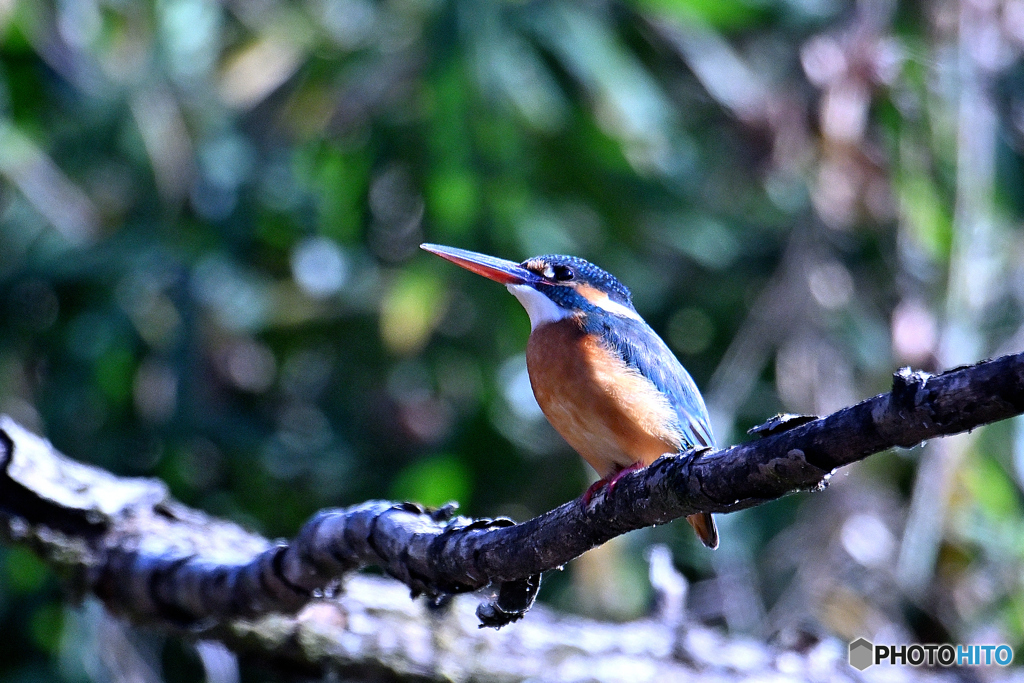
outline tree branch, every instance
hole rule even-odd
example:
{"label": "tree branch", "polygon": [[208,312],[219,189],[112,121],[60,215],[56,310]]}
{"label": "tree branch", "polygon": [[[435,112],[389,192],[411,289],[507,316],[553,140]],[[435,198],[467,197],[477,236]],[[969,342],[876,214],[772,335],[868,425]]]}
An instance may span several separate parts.
{"label": "tree branch", "polygon": [[496,596],[476,610],[483,626],[500,626],[520,618],[531,605],[539,586],[539,575],[620,534],[701,511],[727,512],[750,507],[797,490],[822,488],[833,470],[893,446],[910,447],[925,439],[956,433],[1024,412],[1024,354],[1016,354],[932,376],[904,369],[894,375],[893,390],[823,418],[770,425],[764,438],[716,452],[689,453],[660,459],[647,469],[623,477],[612,495],[598,494],[586,508],[578,499],[526,522],[452,517],[453,507],[430,511],[414,504],[373,501],[345,509],[322,511],[311,517],[292,542],[273,545],[230,524],[208,518],[169,499],[164,485],[153,480],[125,479],[68,460],[8,418],[0,419],[0,512],[7,520],[7,536],[30,544],[52,564],[69,571],[82,590],[93,592],[110,608],[138,620],[152,620],[200,629],[273,612],[293,614],[314,598],[333,591],[347,571],[376,564],[411,588],[434,598],[495,586]]}

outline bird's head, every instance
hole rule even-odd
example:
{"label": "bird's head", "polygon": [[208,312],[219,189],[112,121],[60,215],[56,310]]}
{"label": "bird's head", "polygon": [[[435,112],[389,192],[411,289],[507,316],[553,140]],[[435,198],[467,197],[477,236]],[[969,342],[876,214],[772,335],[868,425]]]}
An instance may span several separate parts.
{"label": "bird's head", "polygon": [[632,304],[630,291],[614,276],[584,259],[563,255],[544,255],[531,258],[519,264],[509,261],[462,249],[432,244],[421,244],[422,248],[473,272],[506,285],[509,290],[523,305],[530,317],[532,329],[565,318],[597,312],[640,320]]}

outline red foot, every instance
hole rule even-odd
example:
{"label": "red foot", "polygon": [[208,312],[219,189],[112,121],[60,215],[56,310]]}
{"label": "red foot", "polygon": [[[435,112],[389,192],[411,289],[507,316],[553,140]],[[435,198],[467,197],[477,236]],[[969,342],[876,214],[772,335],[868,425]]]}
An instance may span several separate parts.
{"label": "red foot", "polygon": [[641,462],[637,462],[632,465],[621,470],[612,477],[608,483],[608,491],[606,495],[611,495],[618,481],[627,474],[644,468],[646,465]]}
{"label": "red foot", "polygon": [[619,480],[628,473],[642,469],[647,466],[640,462],[637,462],[630,466],[622,469],[617,472],[609,478],[604,478],[597,481],[589,487],[583,496],[583,501],[584,507],[588,506],[596,492],[606,485],[608,488],[606,493],[606,497],[611,495]]}
{"label": "red foot", "polygon": [[600,479],[591,485],[583,495],[583,503],[584,507],[589,506],[592,498],[595,493],[609,482],[605,479]]}

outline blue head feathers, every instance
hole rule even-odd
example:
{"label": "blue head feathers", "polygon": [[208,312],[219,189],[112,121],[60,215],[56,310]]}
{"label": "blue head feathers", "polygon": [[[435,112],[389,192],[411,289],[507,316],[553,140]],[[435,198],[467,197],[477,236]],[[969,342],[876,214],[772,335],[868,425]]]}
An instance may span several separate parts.
{"label": "blue head feathers", "polygon": [[530,258],[522,263],[521,267],[541,277],[548,282],[536,286],[542,291],[559,304],[569,306],[573,304],[579,305],[579,298],[572,292],[582,287],[589,287],[605,295],[612,301],[632,309],[631,291],[611,274],[597,266],[581,258],[567,255],[550,254]]}

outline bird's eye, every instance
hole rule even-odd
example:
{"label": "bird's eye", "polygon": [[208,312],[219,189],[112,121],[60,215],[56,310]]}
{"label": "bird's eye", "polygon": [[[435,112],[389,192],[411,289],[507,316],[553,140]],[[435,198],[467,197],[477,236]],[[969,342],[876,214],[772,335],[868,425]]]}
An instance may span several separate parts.
{"label": "bird's eye", "polygon": [[568,281],[573,280],[575,276],[574,271],[570,267],[563,265],[556,265],[553,269],[554,279],[558,281]]}

